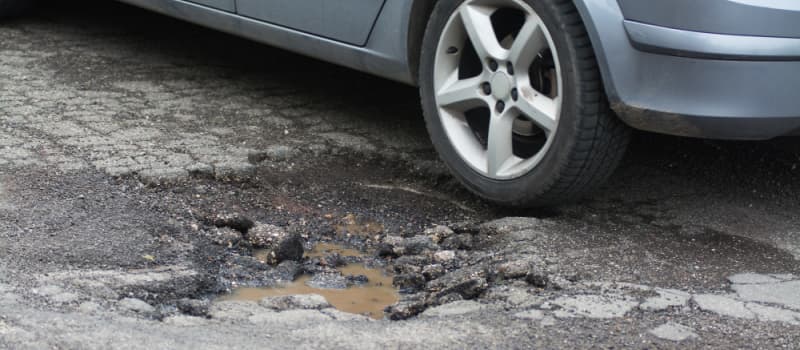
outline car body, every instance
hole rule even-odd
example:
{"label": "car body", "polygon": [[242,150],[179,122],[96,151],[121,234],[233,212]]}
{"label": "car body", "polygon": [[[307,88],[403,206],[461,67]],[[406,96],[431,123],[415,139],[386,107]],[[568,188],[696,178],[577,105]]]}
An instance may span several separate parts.
{"label": "car body", "polygon": [[[638,129],[675,135],[727,139],[764,139],[800,133],[800,2],[788,0],[573,0],[590,35],[611,107],[626,124]],[[405,83],[417,84],[421,41],[434,0],[209,0],[120,0],[125,2],[216,29]]]}

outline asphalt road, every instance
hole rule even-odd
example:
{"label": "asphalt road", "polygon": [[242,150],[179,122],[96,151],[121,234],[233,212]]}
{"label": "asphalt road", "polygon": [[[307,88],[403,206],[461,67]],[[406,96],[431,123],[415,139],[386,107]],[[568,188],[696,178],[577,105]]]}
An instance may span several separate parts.
{"label": "asphalt road", "polygon": [[[89,1],[66,5],[51,4],[26,18],[0,23],[0,348],[108,349],[183,348],[420,348],[800,348],[800,139],[790,138],[761,142],[719,142],[637,133],[626,159],[609,184],[581,203],[549,209],[510,210],[483,203],[464,191],[444,170],[428,141],[414,89],[114,3]],[[300,275],[329,273],[321,261],[287,262],[275,267],[253,262],[251,247],[241,242],[251,233],[218,217],[235,217],[301,235],[306,249],[321,241],[342,243],[366,252],[362,262],[390,267],[409,292],[386,314],[395,320],[376,321],[303,299],[281,304],[213,301],[237,285],[267,285]]]}

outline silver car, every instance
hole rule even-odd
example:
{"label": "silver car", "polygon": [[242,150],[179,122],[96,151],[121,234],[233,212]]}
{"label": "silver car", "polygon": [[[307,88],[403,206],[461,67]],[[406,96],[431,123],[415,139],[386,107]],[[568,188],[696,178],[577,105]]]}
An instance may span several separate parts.
{"label": "silver car", "polygon": [[[577,199],[608,178],[620,161],[627,145],[631,128],[682,136],[729,139],[764,139],[800,133],[800,0],[293,0],[121,0],[129,3],[216,29],[420,87],[425,118],[433,144],[454,175],[477,195],[502,205],[517,206],[547,205]],[[0,16],[17,15],[30,5],[32,0],[0,0]]]}

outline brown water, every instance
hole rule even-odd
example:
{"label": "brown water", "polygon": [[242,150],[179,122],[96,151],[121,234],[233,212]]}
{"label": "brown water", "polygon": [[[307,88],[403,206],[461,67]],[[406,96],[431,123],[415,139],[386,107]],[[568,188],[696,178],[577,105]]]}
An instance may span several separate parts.
{"label": "brown water", "polygon": [[[368,277],[369,282],[364,285],[351,287],[343,290],[339,289],[320,289],[307,286],[306,282],[310,280],[311,276],[305,275],[300,277],[293,282],[282,287],[266,288],[237,288],[230,295],[219,298],[223,300],[257,301],[267,297],[306,294],[320,294],[335,308],[342,311],[357,314],[365,314],[375,319],[382,319],[384,315],[383,311],[387,306],[392,305],[399,301],[398,291],[392,286],[392,276],[384,274],[381,270],[367,268],[361,264],[351,264],[337,268],[344,275],[364,275]],[[319,243],[312,251],[307,253],[307,257],[319,257],[328,254],[337,253],[343,256],[359,256],[364,255],[356,250],[333,244]],[[259,252],[263,256],[265,252]]]}

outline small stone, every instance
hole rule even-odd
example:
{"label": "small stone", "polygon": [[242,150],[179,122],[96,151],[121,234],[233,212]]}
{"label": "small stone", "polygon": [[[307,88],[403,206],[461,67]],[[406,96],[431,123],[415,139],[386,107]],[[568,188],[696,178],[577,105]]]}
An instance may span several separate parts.
{"label": "small stone", "polygon": [[435,253],[433,257],[435,262],[441,263],[445,263],[453,261],[456,257],[456,255],[454,251],[450,250],[443,250],[445,251],[440,251]]}
{"label": "small stone", "polygon": [[422,274],[428,281],[436,279],[444,275],[446,272],[445,268],[439,264],[432,264],[424,266],[422,270]]}
{"label": "small stone", "polygon": [[534,270],[528,272],[525,276],[525,281],[531,285],[538,288],[545,288],[549,285],[550,281],[549,277],[542,271]]}
{"label": "small stone", "polygon": [[201,300],[184,298],[177,301],[176,306],[178,310],[185,314],[192,316],[207,316],[209,312],[210,302],[206,300]]}
{"label": "small stone", "polygon": [[670,322],[653,329],[649,331],[649,333],[659,338],[672,341],[678,342],[683,341],[687,339],[695,339],[699,337],[694,331],[694,330],[686,326]]}
{"label": "small stone", "polygon": [[455,234],[453,230],[446,226],[439,225],[432,228],[426,229],[424,232],[425,235],[431,238],[432,241],[437,244],[441,242],[445,239]]}
{"label": "small stone", "polygon": [[267,254],[267,264],[276,265],[285,261],[302,261],[304,253],[303,240],[300,235],[294,234],[284,239],[278,243],[278,245]]}
{"label": "small stone", "polygon": [[150,313],[155,312],[155,308],[149,304],[142,300],[133,298],[126,298],[119,301],[118,305],[121,309],[131,311],[138,313]]}

